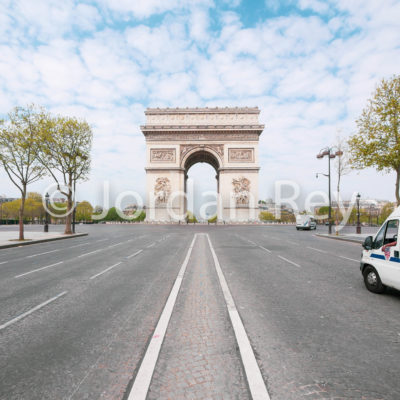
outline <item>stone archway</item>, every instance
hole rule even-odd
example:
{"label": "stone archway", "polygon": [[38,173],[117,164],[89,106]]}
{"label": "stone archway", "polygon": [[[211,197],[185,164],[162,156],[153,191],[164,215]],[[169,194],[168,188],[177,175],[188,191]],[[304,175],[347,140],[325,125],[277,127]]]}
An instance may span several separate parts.
{"label": "stone archway", "polygon": [[141,129],[146,139],[146,170],[147,190],[146,217],[148,221],[167,221],[183,219],[186,211],[185,195],[186,189],[187,170],[198,162],[207,162],[216,170],[219,196],[218,207],[218,219],[226,221],[244,221],[258,219],[258,142],[264,126],[259,124],[258,117],[260,110],[256,108],[190,108],[160,109],[146,109],[146,124]]}
{"label": "stone archway", "polygon": [[[181,166],[184,170],[184,191],[187,195],[188,191],[187,182],[188,176],[188,172],[191,167],[198,163],[206,163],[213,167],[215,171],[216,175],[215,177],[217,181],[217,194],[219,194],[219,172],[223,162],[219,155],[212,146],[196,145],[190,145],[187,149],[186,153],[182,154],[181,161]],[[187,202],[187,197],[185,197],[184,212],[188,211]],[[220,214],[218,207],[218,201],[217,204],[217,215]]]}

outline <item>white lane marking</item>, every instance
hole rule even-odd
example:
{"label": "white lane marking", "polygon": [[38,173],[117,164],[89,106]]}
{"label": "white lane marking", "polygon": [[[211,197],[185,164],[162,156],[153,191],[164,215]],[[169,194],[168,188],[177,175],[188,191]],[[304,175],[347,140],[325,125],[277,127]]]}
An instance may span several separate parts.
{"label": "white lane marking", "polygon": [[360,263],[360,260],[358,260],[350,258],[343,256],[339,256],[340,258],[352,261],[359,263]]}
{"label": "white lane marking", "polygon": [[152,338],[150,342],[145,355],[141,364],[129,395],[128,400],[145,400],[146,398],[158,357],[175,303],[192,251],[197,235],[195,234],[191,243],[184,261],[182,265],[161,315],[156,327]]}
{"label": "white lane marking", "polygon": [[247,240],[249,243],[255,246],[257,246],[256,243],[250,240]]}
{"label": "white lane marking", "polygon": [[208,234],[207,235],[208,242],[213,257],[214,263],[227,306],[231,321],[239,348],[243,363],[244,368],[252,397],[253,400],[269,400],[270,397],[268,392],[248,337],[237,309],[221,268],[216,254]]}
{"label": "white lane marking", "polygon": [[39,271],[43,270],[59,265],[63,263],[63,261],[60,261],[60,262],[52,264],[48,266],[43,267],[35,269],[25,273],[15,276],[15,278],[17,278],[31,274]]}
{"label": "white lane marking", "polygon": [[0,262],[0,265],[7,263],[9,261],[2,261],[4,262]]}
{"label": "white lane marking", "polygon": [[86,243],[82,243],[77,245],[71,246],[66,249],[69,249],[74,248],[86,245],[92,243],[90,242],[84,242]]}
{"label": "white lane marking", "polygon": [[100,242],[108,240],[108,238],[103,238],[105,239],[100,239],[95,242]]}
{"label": "white lane marking", "polygon": [[268,249],[262,246],[257,246],[267,252],[271,253],[271,250]]}
{"label": "white lane marking", "polygon": [[121,242],[113,245],[108,246],[107,248],[112,248],[120,245],[124,243],[125,242]]}
{"label": "white lane marking", "polygon": [[327,254],[329,252],[325,251],[315,248],[308,246],[307,247],[307,248],[315,251]]}
{"label": "white lane marking", "polygon": [[128,259],[129,259],[137,255],[143,251],[142,249],[140,250],[139,250],[136,252],[126,257]]}
{"label": "white lane marking", "polygon": [[56,296],[40,304],[28,311],[18,316],[13,319],[2,325],[0,325],[0,330],[2,330],[20,320],[49,304],[54,301],[68,293],[68,291],[64,291]]}
{"label": "white lane marking", "polygon": [[96,274],[89,278],[91,279],[91,280],[96,278],[96,277],[100,276],[105,273],[119,265],[123,263],[121,262],[119,262],[107,268],[101,272]]}
{"label": "white lane marking", "polygon": [[79,258],[92,254],[99,252],[105,249],[99,249],[94,251],[93,251],[79,255],[78,258]]}
{"label": "white lane marking", "polygon": [[59,249],[54,249],[56,250],[53,250],[45,252],[32,255],[26,256],[26,258],[32,258],[38,256],[47,254],[59,251]]}
{"label": "white lane marking", "polygon": [[299,268],[301,268],[301,266],[299,264],[295,263],[294,262],[287,259],[279,255],[278,256],[279,258]]}
{"label": "white lane marking", "polygon": [[147,246],[146,247],[146,248],[150,248],[154,246],[155,244],[155,242]]}

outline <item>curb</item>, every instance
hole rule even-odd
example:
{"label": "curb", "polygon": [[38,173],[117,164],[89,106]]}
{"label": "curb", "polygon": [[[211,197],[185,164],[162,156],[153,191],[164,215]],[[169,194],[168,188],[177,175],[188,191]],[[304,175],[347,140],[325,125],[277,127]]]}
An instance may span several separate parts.
{"label": "curb", "polygon": [[88,236],[88,233],[76,233],[78,234],[67,235],[60,237],[51,238],[47,239],[42,239],[29,241],[18,243],[12,243],[5,245],[0,245],[0,249],[4,249],[9,248],[35,244],[48,242],[60,240],[76,238],[77,237]]}
{"label": "curb", "polygon": [[338,236],[330,236],[322,234],[315,234],[315,236],[316,236],[329,239],[343,241],[350,242],[354,243],[361,244],[364,242],[363,240],[347,238],[342,237]]}

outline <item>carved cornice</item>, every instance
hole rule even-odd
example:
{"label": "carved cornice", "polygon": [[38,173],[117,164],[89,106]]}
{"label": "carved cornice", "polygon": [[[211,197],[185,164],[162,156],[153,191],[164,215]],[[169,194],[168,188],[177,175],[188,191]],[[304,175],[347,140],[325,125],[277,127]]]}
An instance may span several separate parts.
{"label": "carved cornice", "polygon": [[202,131],[208,132],[209,131],[213,132],[214,131],[258,131],[262,132],[265,126],[261,124],[235,125],[230,124],[228,125],[213,125],[209,124],[201,125],[149,125],[141,125],[140,127],[143,133],[150,132],[168,132],[173,131],[179,133],[185,133],[193,131],[197,132]]}
{"label": "carved cornice", "polygon": [[242,131],[234,131],[229,131],[149,131],[143,132],[146,139],[146,141],[167,141],[171,142],[176,141],[224,141],[228,142],[237,141],[254,141],[258,142],[261,131],[248,130]]}
{"label": "carved cornice", "polygon": [[201,108],[197,107],[193,108],[178,108],[148,108],[145,112],[146,115],[150,115],[154,114],[158,115],[167,114],[185,114],[189,113],[202,114],[216,113],[227,114],[259,114],[261,110],[257,107],[224,107],[226,108],[214,107],[210,108],[206,107]]}

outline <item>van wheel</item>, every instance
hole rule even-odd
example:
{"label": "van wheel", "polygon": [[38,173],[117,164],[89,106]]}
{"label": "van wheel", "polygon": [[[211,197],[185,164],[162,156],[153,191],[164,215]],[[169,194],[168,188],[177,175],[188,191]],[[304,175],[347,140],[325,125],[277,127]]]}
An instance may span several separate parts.
{"label": "van wheel", "polygon": [[298,226],[297,228],[296,226],[296,230],[299,230]]}
{"label": "van wheel", "polygon": [[365,285],[368,290],[374,293],[380,294],[385,292],[386,288],[386,286],[382,284],[381,280],[378,273],[375,268],[371,266],[367,266],[364,270],[363,272],[364,280]]}

